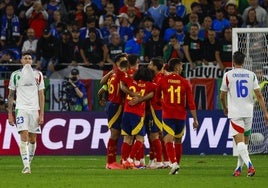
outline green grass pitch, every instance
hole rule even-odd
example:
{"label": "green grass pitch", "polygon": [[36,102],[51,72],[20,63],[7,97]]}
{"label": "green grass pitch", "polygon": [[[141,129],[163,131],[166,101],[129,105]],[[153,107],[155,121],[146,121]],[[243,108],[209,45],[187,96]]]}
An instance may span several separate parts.
{"label": "green grass pitch", "polygon": [[105,156],[36,156],[32,164],[32,174],[21,174],[22,166],[21,160],[19,156],[0,156],[0,187],[7,188],[11,187],[18,188],[67,188],[124,188],[174,188],[240,188],[258,188],[267,187],[268,181],[268,155],[251,155],[252,161],[256,169],[256,175],[253,177],[246,177],[246,167],[243,168],[242,176],[233,178],[232,173],[236,164],[236,158],[231,156],[211,155],[202,156],[192,155],[184,155],[181,164],[181,168],[177,175],[169,175],[169,169],[149,170],[150,169],[130,170],[105,170]]}

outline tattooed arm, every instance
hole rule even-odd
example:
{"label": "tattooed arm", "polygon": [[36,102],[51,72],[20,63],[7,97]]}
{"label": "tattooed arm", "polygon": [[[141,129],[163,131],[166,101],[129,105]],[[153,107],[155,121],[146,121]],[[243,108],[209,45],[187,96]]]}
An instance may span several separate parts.
{"label": "tattooed arm", "polygon": [[10,125],[12,126],[16,125],[15,124],[13,113],[13,108],[14,100],[15,92],[16,91],[9,89],[8,102],[8,109],[7,107],[8,113],[8,120]]}

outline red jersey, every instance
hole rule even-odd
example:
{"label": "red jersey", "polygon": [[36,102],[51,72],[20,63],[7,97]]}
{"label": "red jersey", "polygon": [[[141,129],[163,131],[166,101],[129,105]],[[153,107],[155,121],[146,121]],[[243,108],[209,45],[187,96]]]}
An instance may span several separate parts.
{"label": "red jersey", "polygon": [[154,82],[157,86],[156,90],[154,94],[154,96],[150,101],[150,103],[154,110],[160,110],[162,109],[162,105],[161,104],[162,100],[161,91],[159,87],[159,82],[162,78],[164,75],[164,74],[159,72],[159,73],[156,74],[153,80],[153,84]]}
{"label": "red jersey", "polygon": [[116,76],[115,72],[114,74],[112,74],[109,78],[107,82],[108,90],[108,99],[109,101],[114,103],[121,104],[123,103],[123,96],[124,96],[122,91],[120,89],[120,79]]}
{"label": "red jersey", "polygon": [[159,82],[159,86],[162,92],[163,97],[162,108],[162,116],[163,118],[172,119],[180,119],[185,120],[187,112],[186,107],[187,103],[190,110],[194,110],[196,109],[192,92],[190,84],[186,79],[181,76],[177,74],[172,73],[168,75],[165,75]]}
{"label": "red jersey", "polygon": [[138,69],[132,68],[128,70],[127,73],[130,77],[134,77],[133,76],[137,70]]}

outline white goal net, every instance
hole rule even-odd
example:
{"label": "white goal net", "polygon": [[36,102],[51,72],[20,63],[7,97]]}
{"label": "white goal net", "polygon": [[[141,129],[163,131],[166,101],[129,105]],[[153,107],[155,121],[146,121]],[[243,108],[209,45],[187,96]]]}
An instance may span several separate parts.
{"label": "white goal net", "polygon": [[[268,82],[266,82],[268,79],[268,28],[233,28],[232,35],[232,52],[241,51],[246,55],[244,67],[245,68],[255,72],[258,77],[259,83],[267,105],[268,97]],[[257,102],[256,101],[254,108],[254,116],[253,120],[252,131],[249,142],[249,153],[253,154],[262,153],[268,153],[268,129],[265,125],[264,119],[263,118],[263,114]]]}

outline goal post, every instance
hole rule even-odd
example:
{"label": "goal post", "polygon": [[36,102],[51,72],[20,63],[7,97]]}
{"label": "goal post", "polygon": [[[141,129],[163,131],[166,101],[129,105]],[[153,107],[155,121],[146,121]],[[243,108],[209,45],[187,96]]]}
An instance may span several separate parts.
{"label": "goal post", "polygon": [[[232,28],[232,54],[236,51],[240,51],[244,53],[246,57],[245,56],[244,68],[245,68],[254,72],[261,71],[266,79],[268,78],[268,28]],[[252,126],[252,132],[250,137],[248,149],[249,149],[249,153],[253,154],[262,153],[268,153],[268,129],[265,125],[264,119],[263,118],[263,114],[257,102],[256,102],[254,106],[254,114]],[[267,97],[268,95],[268,90],[262,90],[263,95]]]}

